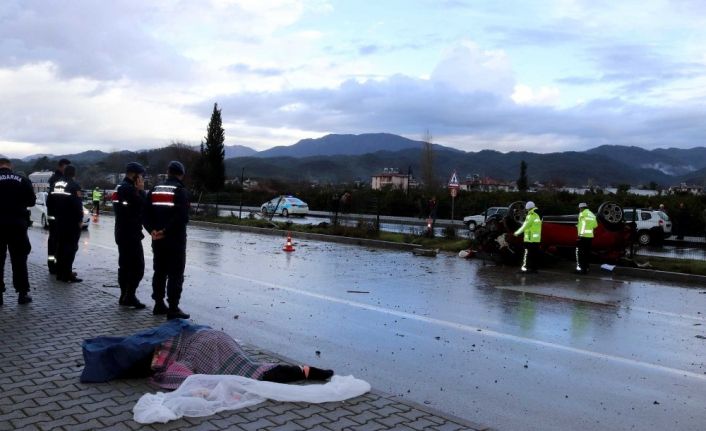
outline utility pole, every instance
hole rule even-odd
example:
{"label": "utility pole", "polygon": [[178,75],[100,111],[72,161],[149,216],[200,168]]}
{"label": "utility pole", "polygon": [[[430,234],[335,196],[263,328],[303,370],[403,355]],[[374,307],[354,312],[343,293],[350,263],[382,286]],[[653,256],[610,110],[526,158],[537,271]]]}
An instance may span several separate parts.
{"label": "utility pole", "polygon": [[241,188],[240,203],[239,214],[239,218],[242,219],[242,207],[243,203],[244,185],[244,166],[241,171],[241,182],[240,180]]}

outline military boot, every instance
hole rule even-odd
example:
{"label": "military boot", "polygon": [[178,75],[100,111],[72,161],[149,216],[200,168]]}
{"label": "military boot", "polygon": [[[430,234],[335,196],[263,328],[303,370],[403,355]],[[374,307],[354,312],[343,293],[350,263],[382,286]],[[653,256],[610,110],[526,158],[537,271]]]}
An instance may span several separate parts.
{"label": "military boot", "polygon": [[26,292],[20,292],[18,298],[18,304],[27,304],[31,302],[32,302],[32,297]]}
{"label": "military boot", "polygon": [[167,313],[169,309],[168,308],[162,299],[157,299],[156,298],[155,303],[153,310],[153,315],[162,315],[167,314]]}
{"label": "military boot", "polygon": [[184,312],[177,306],[174,307],[170,306],[168,311],[167,314],[167,320],[180,319],[189,319],[190,315]]}

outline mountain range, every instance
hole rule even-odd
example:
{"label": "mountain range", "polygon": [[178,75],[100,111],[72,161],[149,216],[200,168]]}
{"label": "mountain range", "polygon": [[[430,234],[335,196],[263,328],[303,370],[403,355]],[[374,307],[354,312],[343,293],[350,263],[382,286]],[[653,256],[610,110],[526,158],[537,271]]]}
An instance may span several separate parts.
{"label": "mountain range", "polygon": [[[446,181],[454,170],[463,181],[466,176],[475,174],[500,180],[513,181],[519,176],[519,164],[524,160],[528,166],[529,180],[570,186],[631,184],[636,186],[652,183],[668,186],[685,182],[702,186],[706,181],[706,148],[702,147],[687,149],[669,148],[649,150],[633,146],[605,145],[585,151],[573,151],[549,153],[513,152],[503,153],[492,150],[469,152],[434,144],[434,169],[441,182]],[[304,139],[290,146],[282,146],[260,151],[241,145],[226,145],[226,172],[228,176],[239,176],[243,167],[247,176],[254,178],[276,178],[287,181],[348,182],[355,180],[370,181],[370,177],[386,168],[394,168],[406,174],[409,170],[419,178],[422,142],[387,133],[355,135],[330,134],[317,139]],[[158,151],[106,153],[93,150],[65,156],[77,162],[94,164],[106,160],[116,161],[139,156],[145,158],[157,157]],[[38,155],[27,157],[25,163],[42,156],[53,158],[60,156]]]}

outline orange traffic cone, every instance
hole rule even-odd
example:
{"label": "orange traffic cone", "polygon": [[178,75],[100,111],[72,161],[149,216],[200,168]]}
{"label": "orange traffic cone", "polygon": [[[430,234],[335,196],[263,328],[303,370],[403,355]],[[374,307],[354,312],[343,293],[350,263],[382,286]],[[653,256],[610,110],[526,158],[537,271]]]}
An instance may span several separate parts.
{"label": "orange traffic cone", "polygon": [[295,250],[292,244],[291,234],[292,233],[288,232],[286,243],[284,247],[283,246],[283,251],[287,252],[291,252],[295,251]]}

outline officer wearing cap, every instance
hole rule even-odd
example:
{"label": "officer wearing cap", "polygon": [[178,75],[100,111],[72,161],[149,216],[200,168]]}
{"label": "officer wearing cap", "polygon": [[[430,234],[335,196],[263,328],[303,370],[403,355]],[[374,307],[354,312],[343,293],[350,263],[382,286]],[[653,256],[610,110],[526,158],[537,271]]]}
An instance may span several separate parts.
{"label": "officer wearing cap", "polygon": [[30,289],[28,278],[27,257],[31,250],[31,246],[27,234],[28,225],[26,212],[28,207],[34,206],[36,198],[30,180],[13,172],[10,161],[2,156],[0,160],[0,202],[2,202],[2,211],[0,211],[0,247],[2,259],[0,263],[0,305],[3,304],[3,293],[5,289],[4,280],[5,250],[9,250],[13,275],[13,284],[18,296],[18,304],[27,304],[33,300],[28,293]]}
{"label": "officer wearing cap", "polygon": [[[183,283],[186,255],[186,227],[189,220],[188,214],[189,204],[188,194],[182,181],[185,174],[185,169],[183,164],[177,161],[171,161],[168,166],[168,178],[163,184],[156,186],[148,193],[145,211],[144,226],[150,234],[152,239],[153,261],[153,290],[152,297],[155,302],[153,314],[158,315],[166,314],[168,319],[188,319],[190,316],[182,311],[179,306]],[[167,298],[168,306],[164,304],[165,292]]]}
{"label": "officer wearing cap", "polygon": [[49,180],[48,194],[46,200],[47,214],[49,231],[47,247],[48,252],[47,263],[50,274],[56,274],[57,237],[55,217],[55,207],[54,203],[56,195],[55,197],[53,194],[56,182],[64,182],[64,168],[70,164],[69,159],[63,158],[59,160],[57,168]]}
{"label": "officer wearing cap", "polygon": [[525,220],[523,224],[513,235],[518,236],[524,233],[524,252],[521,270],[522,273],[533,273],[537,272],[538,262],[539,245],[541,241],[541,235],[542,221],[540,217],[536,212],[536,206],[533,201],[528,201],[524,207],[527,212]]}
{"label": "officer wearing cap", "polygon": [[576,273],[586,274],[589,270],[590,258],[590,252],[594,235],[594,230],[597,226],[596,216],[590,211],[587,204],[582,202],[578,206],[580,212],[578,219],[577,230],[576,265]]}
{"label": "officer wearing cap", "polygon": [[113,194],[112,199],[115,216],[115,223],[114,234],[119,253],[118,282],[120,289],[119,305],[133,307],[137,309],[145,309],[145,304],[141,303],[136,296],[136,291],[143,277],[145,265],[142,243],[144,236],[142,232],[143,213],[145,204],[144,177],[145,170],[142,165],[136,162],[127,163],[125,170],[126,174],[121,183]]}
{"label": "officer wearing cap", "polygon": [[55,199],[56,207],[55,216],[57,240],[57,253],[56,260],[57,280],[68,283],[82,282],[71,269],[78,249],[78,244],[83,223],[83,207],[81,187],[74,179],[76,174],[76,168],[72,165],[67,165],[64,169],[64,175],[62,179],[56,182],[52,194]]}

